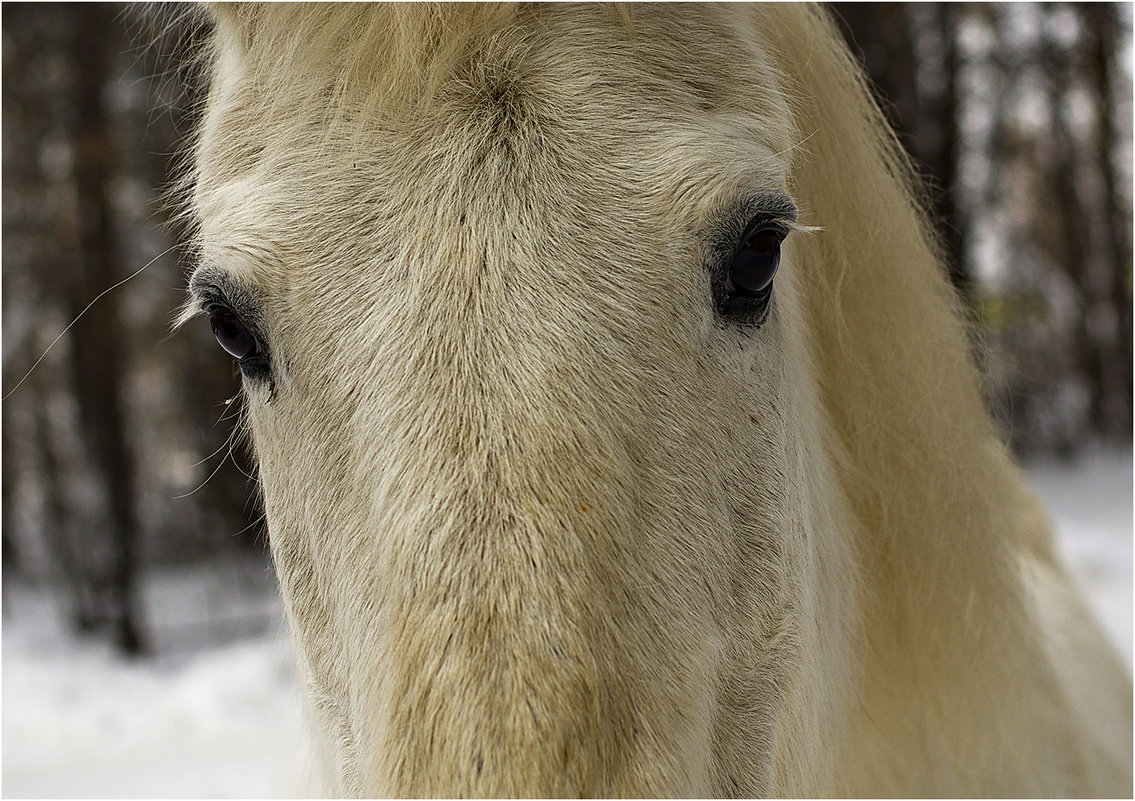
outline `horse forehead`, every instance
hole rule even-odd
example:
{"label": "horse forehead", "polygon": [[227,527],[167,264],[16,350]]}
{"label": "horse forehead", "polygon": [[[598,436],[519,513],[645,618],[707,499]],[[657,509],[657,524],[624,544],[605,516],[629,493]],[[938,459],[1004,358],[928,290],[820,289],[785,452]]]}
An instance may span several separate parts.
{"label": "horse forehead", "polygon": [[572,14],[562,12],[541,35],[514,33],[509,41],[485,51],[451,79],[441,101],[413,125],[350,118],[305,96],[288,97],[297,87],[284,76],[276,86],[247,78],[248,69],[220,68],[198,152],[197,205],[205,238],[286,240],[298,215],[318,225],[333,217],[350,226],[362,215],[386,217],[377,227],[428,226],[444,217],[492,224],[527,210],[530,224],[553,221],[582,204],[606,208],[611,229],[620,216],[634,217],[645,210],[633,207],[635,197],[691,196],[714,184],[721,193],[753,182],[754,173],[771,184],[781,183],[795,133],[774,73],[757,48],[746,43],[721,19],[661,13],[637,23],[632,47],[616,47],[610,31],[572,34]]}

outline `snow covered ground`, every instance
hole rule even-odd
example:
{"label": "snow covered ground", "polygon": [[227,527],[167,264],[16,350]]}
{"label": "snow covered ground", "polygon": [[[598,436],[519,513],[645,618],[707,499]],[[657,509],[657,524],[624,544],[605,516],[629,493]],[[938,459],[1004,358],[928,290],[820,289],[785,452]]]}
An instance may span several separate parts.
{"label": "snow covered ground", "polygon": [[[2,792],[4,797],[178,798],[280,797],[293,782],[300,730],[300,706],[282,614],[272,585],[251,587],[199,571],[160,574],[145,590],[158,658],[126,662],[102,641],[77,639],[67,633],[53,597],[6,585],[3,627]],[[218,615],[220,596],[227,596],[230,612]],[[257,633],[234,640],[241,624]],[[229,644],[205,646],[201,643],[220,640]]]}
{"label": "snow covered ground", "polygon": [[1133,507],[1132,454],[1130,450],[1100,452],[1073,465],[1050,463],[1032,466],[1027,472],[1039,496],[1047,506],[1059,534],[1059,549],[1104,627],[1125,657],[1128,667],[1132,667]]}
{"label": "snow covered ground", "polygon": [[[148,589],[151,614],[162,622],[160,648],[168,654],[153,660],[125,662],[99,642],[77,640],[67,634],[51,598],[17,587],[5,587],[5,618],[3,624],[3,797],[261,797],[285,794],[295,770],[300,728],[299,702],[282,622],[270,588],[235,593],[242,614],[217,630],[219,592],[212,579],[191,573],[159,577]],[[1132,453],[1100,453],[1072,467],[1048,463],[1028,472],[1052,512],[1061,536],[1061,547],[1107,629],[1132,664]],[[238,630],[250,618],[260,632],[222,646],[204,647],[198,644]]]}

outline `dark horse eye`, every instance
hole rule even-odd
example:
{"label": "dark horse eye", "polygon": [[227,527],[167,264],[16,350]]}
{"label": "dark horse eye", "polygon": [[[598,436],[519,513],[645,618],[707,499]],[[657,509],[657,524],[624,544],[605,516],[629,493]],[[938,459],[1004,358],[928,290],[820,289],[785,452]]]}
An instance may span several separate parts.
{"label": "dark horse eye", "polygon": [[737,295],[753,297],[767,292],[770,288],[780,260],[780,246],[787,233],[783,228],[773,226],[764,226],[747,234],[731,263],[727,276],[730,291]]}
{"label": "dark horse eye", "polygon": [[257,353],[257,341],[247,328],[231,310],[222,306],[213,306],[209,311],[210,324],[217,341],[225,351],[239,360],[245,359]]}

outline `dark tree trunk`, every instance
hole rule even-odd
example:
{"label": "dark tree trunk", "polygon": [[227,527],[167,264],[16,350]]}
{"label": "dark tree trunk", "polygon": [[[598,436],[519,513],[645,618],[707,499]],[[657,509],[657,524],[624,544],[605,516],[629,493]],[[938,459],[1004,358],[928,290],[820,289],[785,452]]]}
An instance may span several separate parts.
{"label": "dark tree trunk", "polygon": [[[1090,220],[1077,181],[1077,154],[1080,148],[1069,126],[1067,115],[1068,96],[1076,64],[1069,52],[1059,49],[1049,36],[1042,41],[1042,62],[1050,67],[1048,78],[1048,97],[1052,128],[1052,152],[1053,165],[1049,189],[1057,214],[1059,234],[1052,241],[1056,263],[1076,289],[1078,310],[1075,331],[1078,367],[1086,376],[1089,395],[1089,426],[1097,432],[1104,430],[1104,409],[1102,389],[1105,379],[1106,366],[1092,331],[1091,318],[1098,304],[1099,282],[1095,275],[1100,269],[1099,260],[1093,252],[1091,230],[1086,224]],[[1049,25],[1060,7],[1050,6],[1044,10]]]}
{"label": "dark tree trunk", "polygon": [[933,15],[929,25],[915,26],[911,19],[916,7],[907,3],[839,3],[831,4],[854,55],[859,57],[872,83],[876,97],[929,186],[928,210],[934,218],[944,258],[953,284],[967,305],[973,296],[963,254],[963,229],[954,200],[958,147],[955,27],[956,10],[948,4],[933,4],[919,12]]}
{"label": "dark tree trunk", "polygon": [[1116,7],[1109,3],[1085,4],[1080,7],[1087,40],[1087,85],[1094,88],[1096,141],[1096,167],[1102,182],[1101,203],[1102,208],[1101,257],[1111,273],[1100,290],[1108,295],[1106,304],[1113,319],[1112,332],[1100,343],[1102,364],[1105,368],[1101,422],[1108,433],[1129,438],[1132,432],[1132,299],[1131,276],[1132,254],[1130,209],[1124,209],[1118,184],[1116,161],[1121,143],[1115,106],[1117,91],[1116,71],[1113,62],[1114,53],[1119,52],[1118,36],[1121,26]]}
{"label": "dark tree trunk", "polygon": [[832,7],[842,25],[844,34],[853,52],[861,61],[876,90],[876,97],[898,131],[903,142],[909,150],[916,150],[914,123],[917,119],[920,105],[916,80],[916,61],[906,3],[833,3]]}
{"label": "dark tree trunk", "polygon": [[118,644],[130,654],[144,651],[136,594],[136,548],[138,525],[134,504],[134,468],[126,433],[123,404],[124,362],[123,344],[128,341],[115,294],[110,292],[83,313],[84,306],[123,277],[116,254],[110,187],[114,171],[113,144],[103,109],[103,95],[110,78],[110,45],[120,41],[106,5],[83,4],[74,6],[76,75],[74,100],[76,113],[73,130],[74,170],[78,209],[79,258],[75,261],[70,296],[74,315],[83,314],[72,331],[74,370],[83,438],[107,497],[107,540],[113,544],[105,590]]}
{"label": "dark tree trunk", "polygon": [[960,153],[958,78],[959,64],[956,40],[959,15],[958,7],[950,3],[937,3],[932,5],[934,16],[933,27],[939,35],[942,86],[932,112],[920,115],[924,140],[928,140],[928,145],[919,155],[935,182],[933,197],[934,209],[952,282],[967,302],[972,301],[973,293],[972,276],[967,268],[964,246],[968,226],[957,201],[958,164]]}

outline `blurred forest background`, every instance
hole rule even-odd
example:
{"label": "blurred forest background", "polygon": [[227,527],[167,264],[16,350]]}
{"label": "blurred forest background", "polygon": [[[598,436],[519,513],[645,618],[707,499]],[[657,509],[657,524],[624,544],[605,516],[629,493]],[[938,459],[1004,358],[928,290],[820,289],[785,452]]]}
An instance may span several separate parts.
{"label": "blurred forest background", "polygon": [[[172,565],[207,564],[226,579],[204,633],[261,626],[256,618],[227,619],[225,597],[267,576],[266,544],[251,463],[233,434],[240,380],[203,323],[169,334],[191,256],[170,198],[202,98],[202,83],[192,57],[206,32],[195,17],[167,9],[158,20],[144,20],[138,8],[113,4],[5,4],[3,8],[3,426],[2,521],[4,577],[55,587],[76,629],[109,638],[130,653],[153,652],[158,638],[145,578]],[[989,400],[1009,442],[1023,458],[1074,457],[1080,450],[1112,444],[1130,448],[1132,432],[1132,6],[1125,4],[834,4],[834,8],[905,143],[927,178],[954,280],[981,332],[974,346],[989,377]]]}

